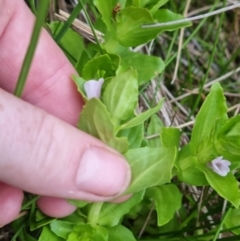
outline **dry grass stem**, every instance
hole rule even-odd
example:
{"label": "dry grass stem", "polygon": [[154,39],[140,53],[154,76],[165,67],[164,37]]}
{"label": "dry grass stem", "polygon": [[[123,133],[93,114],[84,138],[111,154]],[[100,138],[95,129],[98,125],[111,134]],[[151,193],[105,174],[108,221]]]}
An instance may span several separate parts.
{"label": "dry grass stem", "polygon": [[[181,52],[183,43],[184,32],[185,28],[182,28],[180,31],[179,41],[178,48],[176,63],[174,71],[173,78],[171,82],[172,85],[175,81],[177,76],[179,64],[181,56]],[[185,17],[187,16],[187,12],[188,12],[190,6],[191,0],[187,0],[187,1],[183,15]]]}
{"label": "dry grass stem", "polygon": [[[91,29],[87,24],[83,22],[76,18],[72,24],[73,29],[80,33],[81,35],[90,41],[94,43],[96,43],[94,36]],[[55,14],[55,15],[58,19],[62,21],[66,21],[70,15],[67,13],[61,10],[60,9],[59,14]],[[97,36],[99,42],[104,42],[104,34],[101,32],[97,30],[95,30],[95,32]]]}
{"label": "dry grass stem", "polygon": [[163,23],[151,24],[147,25],[143,25],[142,28],[150,28],[159,27],[175,25],[182,23],[186,23],[186,22],[198,20],[208,18],[208,17],[216,15],[221,13],[224,12],[240,7],[240,3],[236,3],[236,4],[231,5],[220,9],[218,10],[213,11],[209,13],[204,14],[192,17],[180,20],[174,21]]}

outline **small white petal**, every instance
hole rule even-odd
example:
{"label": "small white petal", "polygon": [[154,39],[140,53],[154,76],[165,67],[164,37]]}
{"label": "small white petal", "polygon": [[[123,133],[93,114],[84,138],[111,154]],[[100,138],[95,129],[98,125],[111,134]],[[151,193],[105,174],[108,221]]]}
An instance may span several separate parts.
{"label": "small white petal", "polygon": [[102,78],[97,81],[98,80],[90,80],[85,82],[84,87],[85,92],[88,99],[95,98],[100,98],[101,93],[101,89],[104,82],[104,79]]}
{"label": "small white petal", "polygon": [[230,170],[229,166],[231,165],[231,162],[227,161],[229,160],[224,160],[222,156],[218,157],[209,163],[209,168],[213,170],[213,171],[221,176],[226,176]]}

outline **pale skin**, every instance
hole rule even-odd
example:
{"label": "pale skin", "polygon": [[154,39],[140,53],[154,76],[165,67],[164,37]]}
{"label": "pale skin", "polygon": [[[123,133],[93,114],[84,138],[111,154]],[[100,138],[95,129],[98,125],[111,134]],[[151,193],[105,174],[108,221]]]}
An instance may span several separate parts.
{"label": "pale skin", "polygon": [[130,169],[125,159],[119,154],[98,140],[80,131],[75,128],[83,103],[81,98],[75,86],[70,77],[75,71],[62,52],[45,30],[42,31],[25,89],[21,99],[14,97],[13,93],[30,38],[35,19],[33,15],[22,0],[0,0],[0,128],[1,132],[0,139],[0,227],[6,225],[18,216],[23,200],[23,190],[42,196],[37,203],[40,209],[49,216],[61,217],[71,214],[76,208],[66,202],[65,198],[94,201],[104,201],[111,200],[121,195],[128,186],[131,178]]}

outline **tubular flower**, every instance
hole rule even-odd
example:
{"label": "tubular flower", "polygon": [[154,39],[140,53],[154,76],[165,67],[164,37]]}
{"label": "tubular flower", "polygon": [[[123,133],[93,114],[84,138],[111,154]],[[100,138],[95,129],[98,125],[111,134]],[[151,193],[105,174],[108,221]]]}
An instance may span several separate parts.
{"label": "tubular flower", "polygon": [[220,156],[213,160],[208,164],[208,167],[213,170],[213,171],[221,176],[226,176],[230,170],[229,166],[232,164],[227,160],[224,160],[222,156]]}
{"label": "tubular flower", "polygon": [[100,98],[101,93],[101,89],[103,82],[104,84],[104,79],[102,78],[97,81],[98,80],[90,80],[85,82],[84,87],[85,92],[88,99],[95,98]]}

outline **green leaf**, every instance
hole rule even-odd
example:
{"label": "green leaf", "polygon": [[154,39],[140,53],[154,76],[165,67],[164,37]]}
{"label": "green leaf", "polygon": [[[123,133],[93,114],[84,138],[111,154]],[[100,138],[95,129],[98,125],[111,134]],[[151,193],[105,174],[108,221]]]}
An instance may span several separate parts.
{"label": "green leaf", "polygon": [[84,85],[86,81],[82,78],[78,76],[72,75],[72,77],[71,75],[72,79],[76,85],[78,90],[83,98],[85,103],[88,101],[88,100],[85,93],[84,86]]}
{"label": "green leaf", "polygon": [[147,141],[144,137],[144,139],[142,139],[141,146],[142,147],[147,147],[148,145]]}
{"label": "green leaf", "polygon": [[214,143],[214,145],[216,149],[220,156],[224,156],[227,160],[231,160],[232,165],[230,169],[235,169],[239,167],[240,167],[240,148],[239,150],[240,142],[240,137],[239,139],[240,133],[240,115],[233,117],[226,122],[222,127],[220,130]]}
{"label": "green leaf", "polygon": [[163,185],[158,187],[154,187],[147,189],[146,194],[146,196],[154,199],[158,217],[158,226],[162,226],[169,222],[174,216],[175,213],[181,206],[182,195],[178,188],[174,184],[171,184],[167,185]]}
{"label": "green leaf", "polygon": [[[185,18],[181,15],[173,12],[167,9],[159,9],[152,17],[160,23],[162,23],[174,21],[183,19]],[[160,32],[165,31],[172,31],[181,28],[191,26],[191,22],[189,21],[190,22],[176,24],[165,26],[158,27],[158,29]]]}
{"label": "green leaf", "polygon": [[106,231],[104,227],[93,227],[89,224],[78,224],[80,225],[76,225],[73,229],[73,232],[69,234],[67,241],[74,241],[78,240],[85,241],[107,241],[108,239],[107,231]]}
{"label": "green leaf", "polygon": [[37,239],[28,234],[26,230],[24,230],[20,233],[22,234],[19,234],[19,240],[23,240],[26,241],[24,240],[29,241],[37,241],[40,239]]}
{"label": "green leaf", "polygon": [[177,151],[175,147],[169,148],[157,148],[143,147],[145,148],[140,148],[129,150],[125,155],[125,156],[129,163],[132,171],[132,178],[131,183],[125,194],[137,192],[146,188],[167,183],[172,178],[171,171],[172,173],[173,164],[177,155]]}
{"label": "green leaf", "polygon": [[126,137],[128,140],[129,145],[129,149],[132,149],[140,147],[143,139],[144,137],[144,126],[145,125],[141,124],[140,125],[127,129],[120,130],[118,133],[118,137]]}
{"label": "green leaf", "polygon": [[85,215],[81,213],[80,209],[78,209],[78,210],[70,215],[67,216],[63,218],[61,218],[61,221],[69,222],[73,224],[80,224],[86,221],[86,217]]}
{"label": "green leaf", "polygon": [[107,0],[109,1],[101,0],[93,0],[94,4],[98,9],[102,16],[102,19],[104,23],[105,23],[107,27],[110,32],[114,32],[114,29],[112,23],[112,17],[113,19],[112,13],[113,9],[115,6],[117,2],[118,1],[112,0]]}
{"label": "green leaf", "polygon": [[[178,230],[179,228],[179,216],[175,215],[173,219],[172,219],[166,224],[160,227],[158,230],[160,230],[159,233],[162,234],[167,233],[172,234]],[[173,238],[162,240],[165,241],[185,241],[184,239],[180,239],[180,237],[175,239],[173,236]],[[181,221],[182,219],[185,220],[186,218],[187,217],[182,218],[180,215]],[[205,241],[207,240],[198,239],[198,241]],[[191,240],[192,241],[196,241],[194,239],[195,237]],[[189,240],[187,241],[191,241],[190,240]]]}
{"label": "green leaf", "polygon": [[126,7],[133,6],[141,6],[142,4],[141,5],[141,0],[128,0],[126,3]]}
{"label": "green leaf", "polygon": [[200,186],[208,185],[208,182],[203,172],[196,168],[195,163],[199,163],[197,157],[192,155],[191,149],[189,144],[187,145],[186,145],[181,149],[179,153],[178,158],[175,163],[175,165],[178,171],[178,178],[182,181],[187,183],[191,185]]}
{"label": "green leaf", "polygon": [[[170,0],[158,0],[154,1],[148,1],[151,3],[148,5],[151,5],[146,7],[150,8],[149,10],[151,14],[155,14],[157,10],[168,2]],[[155,3],[152,3],[153,2]]]}
{"label": "green leaf", "polygon": [[231,208],[231,210],[229,211],[227,216],[224,221],[224,225],[229,229],[233,229],[230,231],[237,235],[240,235],[240,228],[238,228],[236,229],[237,226],[239,226],[240,214],[240,208],[236,209]]}
{"label": "green leaf", "polygon": [[39,210],[37,210],[35,214],[35,219],[38,223],[38,221],[46,220],[48,217],[49,219],[49,217]]}
{"label": "green leaf", "polygon": [[146,28],[141,27],[147,24],[154,23],[154,19],[156,19],[160,22],[166,22],[174,20],[182,19],[183,17],[181,15],[173,13],[168,10],[158,10],[153,17],[147,9],[139,7],[127,7],[122,10],[117,14],[116,19],[116,29],[117,37],[120,43],[124,46],[130,47],[133,46],[137,46],[148,42],[155,38],[157,35],[163,31],[170,31],[182,27],[188,26],[192,23],[189,22],[176,25],[156,27]]}
{"label": "green leaf", "polygon": [[[108,53],[116,54],[120,55],[121,59],[122,58],[121,54],[124,53],[131,52],[128,47],[125,47],[120,44],[116,36],[109,33],[110,34],[106,34],[105,38],[105,42],[102,44],[104,48],[105,48]],[[122,65],[122,60],[121,63]]]}
{"label": "green leaf", "polygon": [[44,226],[48,224],[49,224],[55,220],[55,218],[52,218],[47,216],[40,211],[38,209],[36,212],[36,220],[31,220],[30,226],[30,230],[32,231]]}
{"label": "green leaf", "polygon": [[[214,140],[213,135],[215,135],[211,133],[211,136],[200,143],[199,143],[197,151],[197,155],[196,156],[198,161],[197,161],[196,165],[199,165],[199,163],[204,165],[208,163],[209,161],[214,159],[218,156],[219,156],[214,147]],[[214,134],[214,131],[213,132]]]}
{"label": "green leaf", "polygon": [[84,107],[80,115],[80,119],[78,125],[79,129],[103,141],[104,142],[117,150],[122,153],[126,152],[128,148],[128,143],[127,139],[123,137],[121,138],[117,138],[115,134],[115,129],[110,116],[109,111],[108,113],[106,106],[98,99],[94,98],[90,100],[89,100]]}
{"label": "green leaf", "polygon": [[137,46],[147,42],[156,37],[157,34],[155,30],[153,31],[146,31],[140,27],[144,24],[149,23],[155,22],[154,21],[151,15],[148,10],[143,8],[137,7],[127,7],[122,10],[117,14],[116,19],[116,29],[117,37],[120,43],[124,46],[130,47],[133,46]]}
{"label": "green leaf", "polygon": [[126,129],[131,128],[138,125],[142,124],[143,122],[149,118],[154,114],[159,111],[162,105],[163,101],[163,98],[158,104],[158,105],[153,108],[150,109],[140,114],[121,126],[120,125],[120,129]]}
{"label": "green leaf", "polygon": [[170,1],[168,0],[141,0],[140,6],[148,8],[153,5],[153,6],[157,5],[158,7],[159,8],[164,5],[167,1]]}
{"label": "green leaf", "polygon": [[53,221],[50,225],[50,228],[53,233],[60,237],[64,239],[67,239],[68,235],[72,232],[74,225],[74,224],[69,222],[58,220]]}
{"label": "green leaf", "polygon": [[108,55],[111,60],[111,65],[113,70],[117,73],[118,73],[118,71],[122,68],[120,64],[121,62],[121,58],[118,54],[112,53],[110,53],[106,51],[103,51]]}
{"label": "green leaf", "polygon": [[[70,28],[68,28],[68,29],[64,35],[61,39],[59,45],[66,55],[72,64],[75,65],[80,57],[85,47],[84,46],[83,40],[81,36]],[[62,28],[63,24],[64,23],[58,22],[52,22],[47,26],[49,26],[52,32],[55,33]]]}
{"label": "green leaf", "polygon": [[171,127],[165,127],[161,129],[160,137],[161,139],[162,146],[167,148],[170,147],[176,147],[177,149],[179,148],[180,138],[181,133],[179,129]]}
{"label": "green leaf", "polygon": [[105,227],[99,226],[100,225],[95,225],[94,228],[96,231],[100,236],[101,238],[102,236],[104,240],[107,241],[108,241],[108,233]]}
{"label": "green leaf", "polygon": [[230,141],[229,142],[233,141],[235,142],[240,140],[236,137],[239,137],[240,133],[240,115],[236,115],[238,116],[233,117],[227,121],[223,127],[222,127],[217,136],[217,138],[226,138]]}
{"label": "green leaf", "polygon": [[132,70],[130,70],[117,76],[111,79],[110,84],[109,82],[103,94],[103,101],[111,115],[118,120],[123,120],[128,118],[133,115],[135,107],[136,107],[138,100],[138,86],[137,75],[136,71]]}
{"label": "green leaf", "polygon": [[104,203],[101,209],[98,220],[98,224],[106,226],[112,227],[119,224],[122,218],[125,214],[129,213],[130,210],[140,202],[143,198],[145,192],[143,191],[131,195],[133,196],[124,202],[115,204],[113,203]]}
{"label": "green leaf", "polygon": [[149,10],[154,8],[155,9],[156,7],[156,10],[160,8],[162,6],[170,0],[130,0],[128,1],[127,2],[127,6],[131,6],[142,7],[149,9]]}
{"label": "green leaf", "polygon": [[105,54],[103,55],[97,56],[87,62],[84,67],[82,71],[82,77],[87,80],[96,79],[98,79],[102,77],[106,78],[112,76],[116,75],[115,74],[116,69],[113,67],[116,65],[112,65],[112,61],[109,55]]}
{"label": "green leaf", "polygon": [[52,232],[48,226],[44,226],[40,236],[38,240],[39,241],[64,241],[64,239],[63,239],[60,237],[59,237]]}
{"label": "green leaf", "polygon": [[193,163],[198,161],[196,157],[192,156],[190,156],[183,159],[180,159],[178,162],[179,167],[178,172],[179,170],[178,176],[180,180],[187,183],[191,185],[198,186],[203,186],[208,185],[208,181],[207,181],[205,176],[204,173],[197,169]]}
{"label": "green leaf", "polygon": [[135,237],[134,236],[130,230],[125,227],[121,225],[119,225],[112,227],[108,227],[107,229],[109,236],[109,237],[108,241],[136,241]]}
{"label": "green leaf", "polygon": [[240,203],[240,199],[238,186],[238,182],[235,178],[233,174],[231,172],[226,176],[224,177],[219,175],[208,168],[206,167],[204,167],[204,173],[206,177],[206,178],[213,189],[222,197],[230,202],[237,208],[239,207]]}
{"label": "green leaf", "polygon": [[219,83],[215,83],[212,87],[210,92],[203,104],[197,116],[196,117],[195,123],[192,131],[191,142],[191,148],[193,152],[193,154],[196,154],[198,149],[199,144],[207,139],[210,135],[212,131],[215,126],[216,119],[220,119],[224,121],[227,120],[227,108],[224,95],[221,87]]}
{"label": "green leaf", "polygon": [[68,202],[69,203],[75,206],[80,208],[85,207],[88,203],[89,202],[78,200],[67,200]]}
{"label": "green leaf", "polygon": [[87,62],[91,59],[91,57],[87,50],[85,48],[82,52],[82,53],[78,59],[76,65],[75,63],[75,68],[77,72],[80,76],[82,75],[82,71]]}
{"label": "green leaf", "polygon": [[236,143],[231,143],[226,140],[222,139],[220,139],[215,141],[214,146],[216,149],[219,155],[224,157],[224,159],[231,161],[231,170],[234,170],[240,167],[240,155],[239,146],[236,145]]}
{"label": "green leaf", "polygon": [[164,126],[164,125],[159,117],[155,114],[151,116],[150,122],[147,129],[147,136],[156,135],[154,134],[159,134],[159,135],[153,138],[149,139],[148,140],[148,146],[151,147],[159,147],[163,146],[161,144],[160,136],[160,131]]}
{"label": "green leaf", "polygon": [[[138,74],[138,84],[140,85],[147,82],[162,72],[165,67],[165,65],[162,59],[158,57],[154,56],[150,56],[145,54],[140,53],[131,51],[127,47],[123,47],[113,35],[109,36],[109,34],[106,38],[106,43],[105,41],[104,46],[108,52],[109,53],[113,53],[118,54],[121,58],[121,68],[122,66],[121,72],[124,72],[132,68],[136,70]],[[119,73],[120,71],[120,67],[118,71]]]}
{"label": "green leaf", "polygon": [[138,76],[138,84],[141,85],[147,82],[151,79],[153,78],[163,71],[165,67],[165,65],[162,59],[158,57],[146,55],[145,54],[128,51],[123,51],[120,55],[122,59],[121,63],[123,71],[132,68],[136,70],[137,70]]}

